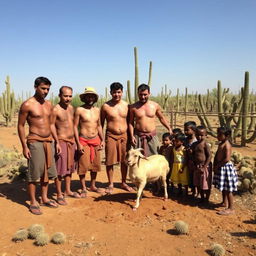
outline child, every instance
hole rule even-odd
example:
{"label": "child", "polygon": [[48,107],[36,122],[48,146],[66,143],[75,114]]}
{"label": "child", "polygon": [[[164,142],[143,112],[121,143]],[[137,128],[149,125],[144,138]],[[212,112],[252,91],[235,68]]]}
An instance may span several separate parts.
{"label": "child", "polygon": [[[172,135],[169,134],[171,133],[164,133],[162,136],[162,145],[159,149],[158,152],[160,155],[164,155],[168,162],[170,167],[170,158],[172,147]],[[171,168],[166,178],[167,184],[167,188],[169,191],[169,182],[171,174]],[[173,190],[173,183],[171,183],[171,190]]]}
{"label": "child", "polygon": [[231,155],[232,147],[229,141],[229,138],[231,134],[231,130],[225,127],[221,127],[217,129],[217,138],[220,143],[214,159],[214,178],[213,183],[215,187],[222,191],[223,200],[221,205],[227,208],[217,213],[223,215],[229,215],[234,213],[233,204],[233,191],[237,191],[237,186],[238,180],[236,171],[230,159]]}
{"label": "child", "polygon": [[[192,121],[189,121],[184,124],[184,132],[186,136],[186,138],[184,144],[187,154],[187,166],[189,174],[189,186],[191,189],[193,198],[196,194],[196,189],[193,184],[193,176],[195,167],[193,161],[192,149],[191,148],[194,142],[195,143],[197,140],[195,135],[196,131],[196,122]],[[198,191],[197,192],[198,194]]]}
{"label": "child", "polygon": [[210,195],[212,182],[212,172],[210,163],[211,159],[211,151],[209,146],[206,140],[206,135],[207,135],[205,127],[201,126],[198,126],[196,130],[196,134],[197,142],[195,142],[192,146],[193,161],[195,167],[193,181],[195,187],[197,187],[200,193],[201,199],[200,203],[204,203],[204,202],[208,203]]}
{"label": "child", "polygon": [[175,135],[173,150],[171,152],[171,156],[170,160],[171,166],[171,181],[174,183],[178,184],[179,192],[179,194],[182,194],[182,185],[185,186],[186,194],[187,196],[188,190],[188,183],[189,179],[188,172],[186,164],[186,156],[185,158],[186,153],[185,149],[183,145],[185,139],[185,135],[183,133],[179,133]]}

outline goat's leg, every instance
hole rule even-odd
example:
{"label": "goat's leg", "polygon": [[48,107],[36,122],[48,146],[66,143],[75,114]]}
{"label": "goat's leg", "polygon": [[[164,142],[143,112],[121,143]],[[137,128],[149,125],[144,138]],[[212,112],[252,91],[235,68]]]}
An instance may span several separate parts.
{"label": "goat's leg", "polygon": [[168,198],[167,188],[166,175],[164,175],[161,177],[162,183],[163,181],[164,191],[164,199],[167,200]]}
{"label": "goat's leg", "polygon": [[136,203],[134,207],[134,211],[135,210],[139,207],[140,200],[142,193],[143,190],[146,184],[146,182],[142,182],[141,184],[140,182],[137,193]]}

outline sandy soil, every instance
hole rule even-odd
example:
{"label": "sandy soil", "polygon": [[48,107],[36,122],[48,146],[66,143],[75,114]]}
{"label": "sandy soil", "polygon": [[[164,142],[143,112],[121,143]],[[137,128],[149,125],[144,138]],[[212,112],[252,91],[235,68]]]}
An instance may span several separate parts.
{"label": "sandy soil", "polygon": [[[0,199],[1,213],[0,230],[0,255],[22,255],[26,256],[41,255],[105,255],[188,255],[209,255],[209,250],[213,243],[220,243],[227,249],[226,255],[256,255],[256,224],[253,220],[256,213],[255,198],[251,196],[235,197],[236,215],[226,217],[217,215],[217,204],[221,199],[220,194],[214,189],[211,198],[211,207],[207,209],[198,207],[196,202],[190,199],[173,195],[166,203],[159,197],[152,196],[151,191],[145,191],[145,195],[138,210],[135,212],[131,209],[134,204],[135,194],[116,188],[113,195],[103,196],[88,191],[88,199],[67,199],[68,205],[53,209],[42,207],[43,215],[34,217],[28,210],[28,197],[26,193],[25,182],[21,181],[12,183],[5,183],[0,181]],[[18,243],[11,242],[12,235],[20,228],[25,228],[36,223],[43,224],[47,233],[51,235],[59,230],[67,235],[67,242],[63,245],[50,244],[44,247],[33,246],[33,239]],[[14,146],[21,150],[15,128],[8,128],[0,127],[0,144],[10,148]],[[178,220],[183,220],[189,224],[189,235],[177,236],[174,231],[174,223]],[[244,154],[255,155],[255,145],[250,145],[246,148],[238,150]],[[104,170],[99,175],[99,186],[104,187],[107,180]],[[72,186],[73,190],[80,189],[78,178],[75,174]],[[55,197],[55,191],[54,184],[50,184],[49,195]],[[116,182],[120,180],[120,172],[116,168],[115,177]],[[120,187],[120,182],[115,185]]]}

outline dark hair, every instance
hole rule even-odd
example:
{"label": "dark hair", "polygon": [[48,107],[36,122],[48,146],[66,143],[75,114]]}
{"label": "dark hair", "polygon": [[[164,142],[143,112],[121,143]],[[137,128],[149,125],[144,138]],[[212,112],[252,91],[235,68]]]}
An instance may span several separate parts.
{"label": "dark hair", "polygon": [[34,86],[37,87],[42,83],[46,85],[49,85],[50,87],[51,83],[50,80],[48,78],[44,77],[39,77],[35,79]]}
{"label": "dark hair", "polygon": [[217,129],[217,133],[219,134],[223,134],[227,137],[229,137],[231,134],[232,133],[230,128],[228,128],[223,126],[218,128]]}
{"label": "dark hair", "polygon": [[110,90],[111,92],[117,90],[121,89],[123,92],[123,85],[122,84],[118,82],[115,82],[110,85]]}
{"label": "dark hair", "polygon": [[197,125],[196,130],[206,130],[206,127],[201,125],[199,126],[198,127]]}
{"label": "dark hair", "polygon": [[182,130],[179,128],[175,128],[172,130],[174,135],[182,133]]}
{"label": "dark hair", "polygon": [[146,84],[142,84],[141,85],[140,84],[138,88],[138,92],[141,91],[149,90],[147,91],[150,92],[150,87]]}
{"label": "dark hair", "polygon": [[184,123],[184,128],[190,128],[194,131],[196,131],[196,122],[192,121],[187,121],[189,122]]}
{"label": "dark hair", "polygon": [[168,139],[172,140],[172,135],[169,133],[164,133],[162,136],[162,140],[166,139],[164,138],[170,138]]}
{"label": "dark hair", "polygon": [[63,91],[61,91],[65,88],[70,89],[73,93],[73,91],[72,87],[66,86],[62,86],[59,90],[59,95],[62,95]]}
{"label": "dark hair", "polygon": [[181,133],[179,133],[175,135],[174,138],[183,142],[184,142],[186,138],[185,134]]}

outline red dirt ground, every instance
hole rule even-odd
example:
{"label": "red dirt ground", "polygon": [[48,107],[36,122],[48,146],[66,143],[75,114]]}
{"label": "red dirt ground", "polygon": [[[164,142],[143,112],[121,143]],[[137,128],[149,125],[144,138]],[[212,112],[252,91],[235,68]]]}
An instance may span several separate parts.
{"label": "red dirt ground", "polygon": [[[25,256],[42,255],[54,255],[58,256],[71,255],[102,255],[107,256],[114,255],[185,255],[194,256],[209,255],[209,250],[213,243],[220,243],[227,249],[226,255],[242,256],[247,255],[256,255],[256,224],[253,220],[256,213],[255,198],[251,196],[235,197],[236,214],[228,217],[216,215],[217,209],[213,206],[221,200],[220,194],[214,189],[211,197],[212,207],[208,209],[199,208],[191,199],[173,197],[166,202],[146,191],[140,207],[136,212],[132,211],[132,206],[134,205],[135,193],[126,192],[116,188],[113,195],[101,196],[95,193],[88,192],[89,197],[85,199],[67,199],[68,206],[60,206],[56,209],[42,208],[44,215],[34,216],[28,210],[28,198],[25,187],[25,182],[21,181],[12,183],[0,182],[0,204],[1,208],[0,235],[0,255],[6,256],[13,255]],[[11,242],[12,235],[20,228],[26,228],[35,223],[44,225],[46,232],[50,235],[58,231],[65,232],[68,241],[62,245],[50,244],[44,247],[33,246],[33,239],[18,243]],[[21,150],[15,128],[6,128],[0,127],[0,144],[10,148],[14,146]],[[189,234],[180,236],[176,235],[173,230],[176,220],[183,220],[189,224]],[[244,154],[255,155],[255,144],[247,148],[239,149]],[[103,187],[107,179],[104,170],[99,175],[99,185]],[[76,174],[72,186],[74,190],[79,190],[79,183]],[[54,198],[55,187],[51,183],[49,192]],[[120,181],[120,173],[118,168],[115,173],[115,180]]]}

